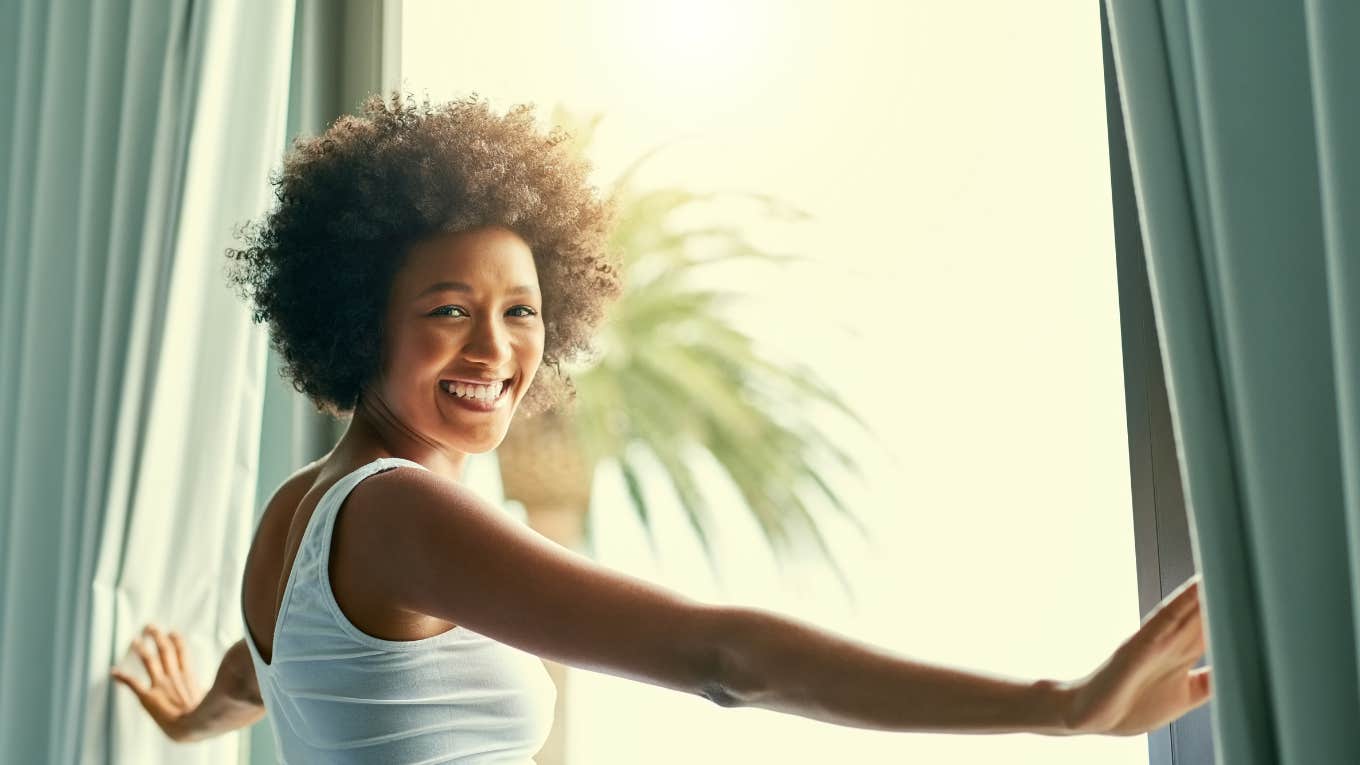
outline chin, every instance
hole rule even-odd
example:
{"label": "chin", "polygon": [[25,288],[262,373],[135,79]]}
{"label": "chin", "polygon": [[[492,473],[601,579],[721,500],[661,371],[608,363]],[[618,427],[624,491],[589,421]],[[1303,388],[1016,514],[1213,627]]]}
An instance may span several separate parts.
{"label": "chin", "polygon": [[493,442],[476,442],[460,446],[460,450],[468,454],[481,454],[489,452],[495,449],[500,444],[500,438]]}
{"label": "chin", "polygon": [[468,438],[465,431],[452,433],[449,437],[444,439],[445,443],[462,452],[469,454],[482,454],[496,449],[505,438],[505,430],[495,433],[485,433],[481,438]]}

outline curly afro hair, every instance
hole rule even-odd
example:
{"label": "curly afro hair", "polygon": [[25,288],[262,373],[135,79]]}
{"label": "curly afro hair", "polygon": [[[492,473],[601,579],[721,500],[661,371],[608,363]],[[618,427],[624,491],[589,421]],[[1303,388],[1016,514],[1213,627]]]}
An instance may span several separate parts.
{"label": "curly afro hair", "polygon": [[[434,234],[500,224],[516,232],[531,248],[540,282],[545,330],[543,365],[519,407],[522,416],[533,416],[575,399],[575,388],[559,364],[594,353],[591,340],[608,304],[623,291],[618,261],[606,248],[615,213],[612,200],[600,200],[587,179],[590,166],[564,143],[570,136],[557,126],[545,135],[535,127],[532,104],[519,104],[500,116],[475,94],[431,107],[428,97],[418,106],[394,90],[388,103],[376,93],[365,98],[360,115],[343,115],[319,136],[296,138],[279,173],[270,173],[278,204],[260,223],[248,223],[236,232],[246,246],[227,250],[229,278],[244,299],[254,302],[253,321],[269,323],[271,343],[284,362],[280,374],[324,412],[338,418],[353,413],[362,388],[375,378],[380,369],[382,322],[391,281],[412,244]],[[542,367],[553,369],[546,381]]]}

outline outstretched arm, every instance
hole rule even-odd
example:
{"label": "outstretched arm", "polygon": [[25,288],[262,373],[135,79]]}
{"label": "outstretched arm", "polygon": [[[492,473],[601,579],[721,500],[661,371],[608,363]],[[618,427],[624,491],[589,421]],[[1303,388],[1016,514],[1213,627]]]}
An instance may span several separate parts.
{"label": "outstretched arm", "polygon": [[1151,730],[1206,700],[1208,678],[1188,671],[1203,648],[1196,587],[1188,587],[1159,608],[1101,669],[1079,682],[1016,681],[921,663],[766,610],[706,604],[598,564],[543,537],[458,484],[426,471],[400,468],[370,477],[353,490],[346,510],[352,533],[364,540],[362,566],[372,585],[389,596],[392,605],[441,618],[549,660],[698,695],[724,706],[756,706],[843,725],[886,730],[967,733],[1031,732],[1054,735]]}
{"label": "outstretched arm", "polygon": [[848,639],[784,616],[759,609],[737,608],[718,620],[726,631],[719,639],[722,684],[726,706],[755,706],[849,726],[886,730],[981,734],[1027,732],[1049,735],[1099,734],[1137,735],[1167,724],[1209,700],[1208,669],[1191,670],[1205,650],[1197,577],[1163,600],[1134,635],[1122,643],[1104,664],[1086,677],[1069,683],[1046,680],[1024,682],[913,661],[872,645]]}
{"label": "outstretched arm", "polygon": [[1069,690],[1063,684],[1049,680],[1021,681],[916,661],[874,645],[846,637],[764,608],[731,608],[719,619],[720,673],[725,696],[714,701],[726,707],[758,707],[846,726],[888,731],[981,734],[1029,732],[1047,735],[1075,734],[1068,721]]}
{"label": "outstretched arm", "polygon": [[[165,634],[154,625],[148,625],[132,644],[146,668],[150,684],[145,685],[115,667],[111,672],[113,677],[133,691],[146,711],[172,740],[185,743],[202,740],[250,725],[260,720],[265,714],[248,648],[242,640],[232,645],[225,654],[211,688],[203,695],[190,669],[183,641],[176,632]],[[143,644],[143,635],[152,637],[157,646],[155,655]]]}

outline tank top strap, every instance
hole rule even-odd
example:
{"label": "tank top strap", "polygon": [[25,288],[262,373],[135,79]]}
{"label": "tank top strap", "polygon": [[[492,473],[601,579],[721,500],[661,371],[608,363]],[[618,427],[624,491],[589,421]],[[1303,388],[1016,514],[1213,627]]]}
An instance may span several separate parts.
{"label": "tank top strap", "polygon": [[[383,457],[366,464],[345,475],[334,483],[320,499],[306,528],[301,546],[309,549],[312,555],[323,565],[328,557],[331,536],[338,511],[349,494],[360,482],[372,475],[402,466],[410,466],[425,470],[429,470],[417,462],[399,457]],[[321,574],[325,576],[324,566]]]}
{"label": "tank top strap", "polygon": [[408,459],[393,457],[385,457],[376,459],[350,472],[338,480],[329,488],[318,502],[314,515],[319,517],[317,523],[310,523],[303,536],[317,536],[322,528],[330,525],[329,516],[333,516],[350,492],[362,481],[372,475],[400,466],[412,466],[424,470],[429,470],[419,463]]}

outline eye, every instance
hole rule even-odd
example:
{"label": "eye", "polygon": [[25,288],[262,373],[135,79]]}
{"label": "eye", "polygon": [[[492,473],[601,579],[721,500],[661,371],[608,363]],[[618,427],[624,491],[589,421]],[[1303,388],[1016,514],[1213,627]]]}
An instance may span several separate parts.
{"label": "eye", "polygon": [[[455,310],[466,314],[466,312],[462,307],[454,305],[445,305],[431,311],[430,315],[446,316],[450,315],[449,311]],[[522,313],[515,315],[519,318],[525,318],[536,315],[536,311],[530,307],[525,305],[519,305],[509,310],[514,311],[522,309],[527,313]]]}
{"label": "eye", "polygon": [[446,306],[441,306],[430,312],[430,315],[441,315],[439,316],[449,315],[445,309],[449,309],[466,312],[460,306],[448,305]]}

